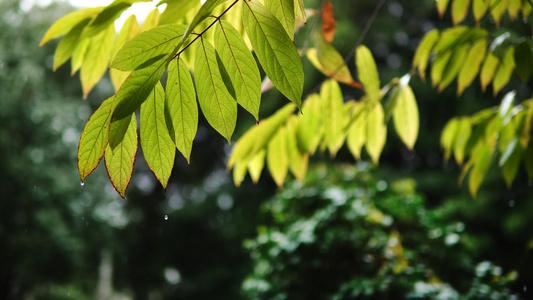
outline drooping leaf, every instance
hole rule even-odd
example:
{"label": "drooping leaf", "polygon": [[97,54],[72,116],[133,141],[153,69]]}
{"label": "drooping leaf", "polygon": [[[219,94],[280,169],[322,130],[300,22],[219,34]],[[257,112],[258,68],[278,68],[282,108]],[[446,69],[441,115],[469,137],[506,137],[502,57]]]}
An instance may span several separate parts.
{"label": "drooping leaf", "polygon": [[323,83],[320,92],[320,98],[322,110],[323,125],[325,129],[325,141],[332,157],[334,157],[344,142],[343,138],[344,134],[344,128],[346,121],[346,117],[344,109],[343,98],[342,92],[337,81],[333,79],[329,79]]}
{"label": "drooping leaf", "polygon": [[318,143],[318,131],[320,122],[322,122],[322,113],[320,97],[318,94],[311,94],[304,102],[302,110],[306,112],[298,118],[297,130],[296,133],[299,149],[304,153],[313,153]]}
{"label": "drooping leaf", "polygon": [[85,27],[90,21],[90,19],[85,19],[78,24],[69,31],[61,40],[58,45],[54,54],[54,64],[53,71],[57,70],[57,68],[67,61],[71,56],[79,42],[79,37],[81,33]]}
{"label": "drooping leaf", "polygon": [[466,58],[460,70],[457,80],[457,96],[461,95],[465,88],[471,85],[476,76],[479,72],[481,65],[485,56],[488,41],[484,40],[480,40],[473,45],[470,49]]}
{"label": "drooping leaf", "polygon": [[233,172],[233,180],[236,187],[240,187],[245,178],[247,170],[247,164],[243,162],[239,162],[234,165]]}
{"label": "drooping leaf", "polygon": [[[115,40],[111,54],[111,58],[110,62],[114,60],[118,52],[125,44],[125,43],[138,34],[139,30],[139,26],[135,15],[131,15],[125,22]],[[122,71],[112,68],[111,67],[110,74],[111,80],[116,91],[118,91],[124,80],[128,77],[131,72]]]}
{"label": "drooping leaf", "polygon": [[419,115],[418,108],[414,94],[410,86],[405,86],[402,90],[398,98],[393,114],[395,128],[402,141],[408,148],[412,150],[417,139],[419,128]]}
{"label": "drooping leaf", "polygon": [[251,178],[254,183],[258,183],[261,173],[264,167],[265,162],[266,150],[262,150],[253,157],[248,163],[247,167]]}
{"label": "drooping leaf", "polygon": [[499,25],[501,18],[507,9],[509,0],[490,0],[490,12],[493,19],[496,24],[497,28]]}
{"label": "drooping leaf", "polygon": [[[137,124],[135,114],[131,114],[129,118],[124,118],[116,122],[116,126],[110,128],[109,137],[110,141],[107,146],[105,152],[105,163],[109,178],[118,193],[125,199],[125,192],[131,180],[138,144],[137,133]],[[116,145],[111,143],[112,140],[117,141]]]}
{"label": "drooping leaf", "polygon": [[192,144],[197,131],[198,121],[198,110],[193,82],[188,69],[184,62],[180,58],[170,61],[166,89],[166,106],[167,126],[169,129],[170,135],[174,141],[176,146],[190,164],[190,156],[192,148]]}
{"label": "drooping leaf", "polygon": [[296,48],[289,37],[284,32],[284,28],[272,13],[256,0],[246,1],[243,10],[243,20],[249,38],[256,54],[267,75],[281,93],[300,107],[303,90],[304,77],[302,64]]}
{"label": "drooping leaf", "polygon": [[81,67],[83,63],[85,56],[90,44],[90,39],[86,38],[88,39],[84,39],[80,40],[73,52],[72,54],[71,61],[71,76],[73,76]]}
{"label": "drooping leaf", "polygon": [[439,92],[446,88],[457,75],[459,71],[464,64],[468,51],[469,45],[462,45],[457,47],[454,51],[447,64],[443,72],[441,80],[438,88]]}
{"label": "drooping leaf", "polygon": [[490,167],[494,150],[492,146],[488,145],[484,145],[480,144],[473,152],[472,159],[475,160],[469,178],[469,189],[472,195],[475,197],[480,186],[484,178]]}
{"label": "drooping leaf", "polygon": [[452,19],[455,26],[464,20],[468,12],[470,5],[470,0],[454,0],[452,3]]}
{"label": "drooping leaf", "polygon": [[126,43],[119,51],[111,64],[111,67],[121,70],[134,70],[148,64],[154,60],[158,60],[169,55],[177,45],[186,28],[184,25],[169,25],[167,26],[161,26],[144,32],[136,36]]}
{"label": "drooping leaf", "polygon": [[522,148],[526,149],[531,139],[532,132],[533,126],[533,106],[532,102],[533,100],[530,99],[525,102],[522,104],[527,104],[527,112],[525,117],[524,118],[524,123],[520,139],[520,141]]}
{"label": "drooping leaf", "polygon": [[234,88],[237,102],[254,116],[258,121],[258,116],[260,104],[261,92],[261,77],[256,62],[245,43],[242,37],[232,25],[225,21],[220,21],[216,28],[215,35],[215,47],[217,52],[220,57],[222,62]]}
{"label": "drooping leaf", "polygon": [[273,14],[280,22],[285,30],[288,36],[294,41],[295,21],[295,13],[294,0],[264,0],[264,4],[268,10],[270,10]]}
{"label": "drooping leaf", "polygon": [[348,131],[347,140],[347,145],[349,149],[352,154],[357,160],[361,160],[361,150],[366,141],[366,119],[367,113],[365,109],[365,104],[361,103],[357,103],[353,111],[353,113],[356,117],[355,121],[353,122]]}
{"label": "drooping leaf", "polygon": [[435,87],[441,82],[443,75],[444,72],[452,56],[453,52],[449,50],[449,51],[444,52],[437,55],[434,60],[431,68],[431,72],[430,74],[432,82],[432,86]]}
{"label": "drooping leaf", "polygon": [[48,29],[40,43],[39,46],[43,45],[50,40],[57,38],[66,34],[72,30],[75,26],[79,24],[84,20],[89,20],[98,14],[104,7],[100,6],[101,7],[93,7],[81,9],[66,15],[57,21]]}
{"label": "drooping leaf", "polygon": [[446,125],[443,130],[441,134],[440,142],[441,146],[444,150],[444,161],[448,161],[452,152],[454,148],[454,143],[458,128],[459,128],[460,122],[457,118],[452,118]]}
{"label": "drooping leaf", "polygon": [[164,0],[166,1],[161,1],[157,4],[158,6],[166,3],[167,5],[165,9],[161,15],[159,21],[159,25],[174,24],[181,20],[183,18],[196,6],[201,3],[199,0]]}
{"label": "drooping leaf", "polygon": [[508,11],[511,20],[517,20],[520,10],[522,7],[522,0],[509,0]]}
{"label": "drooping leaf", "polygon": [[483,64],[480,75],[480,79],[482,90],[485,91],[485,90],[488,85],[492,80],[500,62],[498,58],[491,53],[489,52],[486,57],[485,61]]}
{"label": "drooping leaf", "polygon": [[533,71],[533,53],[531,48],[528,43],[525,41],[516,46],[514,54],[514,59],[516,67],[516,72],[524,84],[528,81]]}
{"label": "drooping leaf", "polygon": [[293,114],[289,119],[286,126],[287,152],[289,163],[289,168],[292,173],[295,177],[301,181],[303,181],[307,172],[309,155],[306,153],[300,153],[298,146],[296,133],[297,129],[298,118]]}
{"label": "drooping leaf", "polygon": [[455,47],[462,45],[476,42],[477,40],[486,38],[488,35],[488,31],[484,29],[474,27],[460,26],[456,26],[442,31],[441,36],[439,40],[435,46],[433,51],[437,53],[442,53],[451,50],[453,51]]}
{"label": "drooping leaf", "polygon": [[147,15],[142,24],[139,30],[140,33],[142,33],[155,28],[158,26],[160,17],[161,14],[157,8],[155,8]]}
{"label": "drooping leaf", "polygon": [[514,47],[509,47],[505,54],[494,75],[493,82],[493,95],[496,96],[499,91],[508,83],[511,77],[513,71],[515,67],[514,60]]}
{"label": "drooping leaf", "polygon": [[366,92],[370,99],[377,100],[379,99],[380,91],[380,81],[375,62],[370,51],[367,47],[363,46],[359,46],[356,51],[356,65],[359,79],[363,86]]}
{"label": "drooping leaf", "polygon": [[337,26],[334,15],[334,11],[333,6],[330,1],[326,1],[322,7],[321,14],[322,22],[322,26],[321,33],[323,37],[328,43],[332,43],[336,30]]}
{"label": "drooping leaf", "polygon": [[294,0],[295,4],[294,3],[295,13],[296,17],[300,19],[301,21],[305,23],[307,22],[307,18],[303,2],[303,0]]}
{"label": "drooping leaf", "polygon": [[270,173],[275,182],[281,188],[287,174],[289,166],[289,162],[286,142],[287,140],[285,127],[280,127],[270,141],[268,145],[267,156],[267,165]]}
{"label": "drooping leaf", "polygon": [[107,69],[111,54],[115,32],[114,24],[111,24],[109,27],[102,31],[91,39],[91,42],[81,68],[80,74],[80,78],[82,85],[84,97],[86,97],[90,91],[102,77]]}
{"label": "drooping leaf", "polygon": [[78,149],[78,169],[82,183],[88,175],[95,169],[104,154],[108,141],[110,115],[112,104],[114,97],[110,97],[103,102],[100,106],[93,114],[87,122],[81,136]]}
{"label": "drooping leaf", "polygon": [[437,7],[439,14],[440,17],[442,18],[447,8],[449,1],[450,0],[437,0]]}
{"label": "drooping leaf", "polygon": [[218,67],[215,49],[211,44],[202,38],[199,42],[196,50],[195,69],[195,79],[199,103],[203,113],[210,125],[231,143],[231,137],[235,128],[237,116],[237,103],[227,90]]}
{"label": "drooping leaf", "polygon": [[510,188],[517,174],[520,164],[523,150],[520,146],[518,138],[514,138],[509,144],[503,153],[499,162],[499,166],[502,168],[502,172],[503,176],[508,188]]}
{"label": "drooping leaf", "polygon": [[175,155],[175,146],[170,136],[166,126],[165,115],[165,92],[161,84],[158,83],[146,101],[141,105],[140,114],[140,139],[144,157],[149,167],[163,187],[166,188],[173,167]]}
{"label": "drooping leaf", "polygon": [[382,151],[386,141],[387,132],[387,128],[384,122],[384,114],[382,105],[377,101],[370,109],[367,116],[366,121],[366,149],[372,159],[373,163],[377,165]]}
{"label": "drooping leaf", "polygon": [[484,16],[488,8],[488,1],[490,0],[473,0],[472,7],[473,14],[477,24],[479,24],[479,23]]}
{"label": "drooping leaf", "polygon": [[425,81],[425,75],[429,57],[435,45],[439,39],[441,33],[437,29],[433,29],[425,34],[418,47],[415,53],[413,60],[412,67],[413,71],[417,67],[420,77]]}
{"label": "drooping leaf", "polygon": [[163,58],[156,62],[155,62],[147,67],[133,71],[124,82],[116,94],[115,106],[112,118],[112,127],[114,121],[127,117],[138,109],[143,102],[144,102],[159,80],[167,65],[167,58]]}
{"label": "drooping leaf", "polygon": [[531,141],[533,140],[530,140],[530,142],[524,152],[523,158],[524,156],[524,164],[526,171],[528,175],[528,179],[531,180],[533,179],[533,144]]}
{"label": "drooping leaf", "polygon": [[463,163],[465,155],[465,151],[467,144],[472,132],[471,122],[469,118],[464,117],[460,119],[453,144],[453,151],[456,162],[460,165]]}

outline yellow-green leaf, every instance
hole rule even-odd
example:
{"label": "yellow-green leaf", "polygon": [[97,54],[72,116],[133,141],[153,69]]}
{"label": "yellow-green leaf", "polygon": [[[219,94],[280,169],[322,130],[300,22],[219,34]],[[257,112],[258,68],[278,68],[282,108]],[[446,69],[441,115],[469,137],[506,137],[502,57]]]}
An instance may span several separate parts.
{"label": "yellow-green leaf", "polygon": [[79,41],[79,42],[74,50],[72,54],[71,61],[71,76],[73,76],[81,67],[85,58],[85,56],[90,44],[90,39],[86,38]]}
{"label": "yellow-green leaf", "polygon": [[361,150],[366,141],[366,119],[367,113],[365,109],[365,104],[361,103],[357,103],[353,111],[353,115],[357,118],[353,122],[348,131],[347,140],[347,145],[349,149],[352,154],[357,160],[361,160]]}
{"label": "yellow-green leaf", "polygon": [[488,8],[488,1],[490,0],[473,0],[472,7],[473,14],[477,24],[479,24],[480,21],[484,16]]}
{"label": "yellow-green leaf", "polygon": [[[109,135],[110,140],[105,151],[105,164],[110,179],[117,192],[125,199],[125,192],[131,180],[138,144],[137,135],[137,123],[134,113],[130,117],[119,120],[115,127],[111,127]],[[111,140],[117,141],[117,144],[112,144]]]}
{"label": "yellow-green leaf", "polygon": [[472,128],[471,123],[469,118],[464,117],[460,119],[453,144],[453,151],[456,162],[460,165],[462,165],[465,156],[465,152],[467,144],[472,132]]}
{"label": "yellow-green leaf", "polygon": [[395,128],[402,141],[408,148],[412,150],[417,139],[419,128],[419,113],[416,99],[410,86],[405,86],[400,93],[393,112],[393,116]]}
{"label": "yellow-green leaf", "polygon": [[480,143],[473,152],[472,159],[474,160],[474,164],[470,173],[469,178],[469,189],[472,195],[475,197],[480,186],[484,178],[490,167],[494,150],[492,146]]}
{"label": "yellow-green leaf", "polygon": [[307,23],[307,18],[303,2],[303,0],[294,0],[295,16],[301,20],[302,22]]}
{"label": "yellow-green leaf", "polygon": [[449,159],[453,149],[454,143],[458,128],[459,128],[460,122],[457,118],[452,118],[446,125],[443,130],[441,134],[440,143],[445,152],[444,155],[444,161],[447,161]]}
{"label": "yellow-green leaf", "polygon": [[457,47],[454,51],[447,64],[443,72],[442,77],[439,83],[439,93],[450,84],[457,75],[459,71],[463,65],[467,55],[469,45],[465,44]]}
{"label": "yellow-green leaf", "polygon": [[267,165],[270,173],[277,185],[281,188],[286,177],[288,170],[289,165],[289,161],[286,142],[287,140],[286,135],[286,131],[285,127],[281,127],[275,134],[270,141],[268,145],[267,156]]}
{"label": "yellow-green leaf", "polygon": [[197,89],[198,99],[203,113],[210,125],[231,143],[231,137],[235,128],[237,116],[237,103],[228,91],[224,82],[218,66],[215,49],[211,44],[202,38],[199,42],[196,50],[195,69],[195,81]]}
{"label": "yellow-green leaf", "polygon": [[441,18],[444,14],[447,8],[449,1],[450,0],[436,0],[437,4],[437,8],[439,13],[439,15]]}
{"label": "yellow-green leaf", "polygon": [[196,6],[201,3],[199,0],[168,0],[164,1],[160,1],[157,5],[159,6],[166,2],[167,5],[163,13],[161,13],[159,21],[159,25],[173,24],[176,23],[182,19]]}
{"label": "yellow-green leaf", "polygon": [[78,149],[78,169],[82,183],[88,175],[96,168],[104,153],[108,142],[110,111],[114,97],[110,97],[103,102],[100,106],[93,114],[87,122],[81,136]]}
{"label": "yellow-green leaf", "polygon": [[518,138],[514,138],[509,144],[503,153],[500,160],[499,165],[501,167],[503,176],[508,188],[510,188],[517,174],[519,168],[523,150],[520,146]]}
{"label": "yellow-green leaf", "polygon": [[144,157],[149,167],[165,190],[173,168],[176,148],[168,132],[165,119],[165,92],[161,84],[158,83],[146,101],[141,105],[140,114],[140,139]]}
{"label": "yellow-green leaf", "polygon": [[526,115],[524,119],[524,124],[523,129],[521,133],[520,141],[522,148],[526,149],[526,148],[529,143],[531,139],[532,130],[533,126],[533,100],[529,99],[522,104],[527,107],[527,111]]}
{"label": "yellow-green leaf", "polygon": [[531,180],[533,179],[533,144],[531,139],[530,142],[524,152],[524,164],[526,171],[528,175],[528,179]]}
{"label": "yellow-green leaf", "polygon": [[58,45],[54,54],[54,65],[53,70],[55,71],[60,66],[68,60],[74,51],[79,42],[79,38],[82,32],[85,27],[90,21],[90,19],[85,19],[78,24],[67,33],[61,40]]}
{"label": "yellow-green leaf", "polygon": [[86,97],[90,91],[102,77],[107,69],[111,54],[111,52],[115,35],[115,29],[113,23],[110,26],[93,37],[87,50],[87,53],[83,62],[80,73],[80,78],[82,85],[84,97]]}
{"label": "yellow-green leaf", "polygon": [[508,11],[511,20],[517,20],[520,10],[522,7],[522,0],[509,0]]}
{"label": "yellow-green leaf", "polygon": [[387,132],[387,128],[384,122],[384,112],[381,103],[377,102],[370,109],[367,116],[366,123],[366,149],[372,159],[373,163],[377,165],[384,146],[386,141]]}
{"label": "yellow-green leaf", "polygon": [[307,172],[308,164],[308,159],[309,157],[307,153],[301,153],[298,147],[296,134],[298,119],[295,115],[292,115],[288,121],[286,126],[287,152],[288,157],[289,161],[289,168],[294,176],[301,181],[303,181]]}
{"label": "yellow-green leaf", "polygon": [[453,53],[450,49],[447,51],[442,53],[438,53],[435,58],[432,65],[430,76],[431,76],[432,84],[434,87],[438,85],[441,81],[443,76],[443,74],[450,60]]}
{"label": "yellow-green leaf", "polygon": [[515,67],[514,56],[514,47],[509,47],[505,53],[503,58],[496,71],[494,75],[493,82],[493,95],[496,96],[499,91],[508,83],[511,77],[513,71]]}
{"label": "yellow-green leaf", "polygon": [[183,61],[180,58],[170,61],[166,89],[166,105],[165,109],[167,124],[170,134],[176,146],[190,164],[190,157],[193,141],[197,131],[198,121],[198,110],[193,82],[188,69]]}
{"label": "yellow-green leaf", "polygon": [[470,0],[454,0],[452,3],[452,19],[455,26],[464,20],[468,12],[470,4]]}
{"label": "yellow-green leaf", "polygon": [[245,178],[247,169],[247,164],[242,162],[238,162],[240,163],[235,164],[233,171],[233,180],[236,187],[240,187]]}
{"label": "yellow-green leaf", "polygon": [[317,93],[310,95],[304,102],[302,110],[306,112],[298,118],[297,137],[299,148],[303,153],[313,153],[318,145],[318,131],[320,122],[322,122],[322,113],[320,97]]}
{"label": "yellow-green leaf", "polygon": [[104,7],[100,6],[101,7],[93,7],[81,9],[66,15],[57,21],[48,29],[40,43],[39,46],[43,45],[50,40],[57,38],[66,34],[71,31],[74,27],[84,20],[89,19],[89,20],[98,14]]}
{"label": "yellow-green leaf", "polygon": [[479,72],[482,63],[486,53],[487,43],[489,43],[485,40],[480,40],[474,44],[469,51],[467,56],[461,69],[458,76],[457,83],[457,96],[461,95],[465,88],[471,85],[476,76]]}
{"label": "yellow-green leaf", "polygon": [[507,9],[509,0],[491,0],[490,3],[490,12],[493,19],[497,26],[499,27],[499,25],[501,18]]}
{"label": "yellow-green leaf", "polygon": [[421,41],[415,53],[413,60],[412,66],[413,72],[416,67],[420,76],[425,81],[425,75],[429,57],[435,45],[439,39],[440,35],[439,31],[436,29],[434,29],[425,34],[425,35]]}
{"label": "yellow-green leaf", "polygon": [[328,147],[328,150],[333,158],[342,145],[344,137],[344,128],[346,121],[346,117],[344,108],[342,91],[337,81],[333,79],[328,79],[322,86],[320,92],[323,124],[325,129],[325,141]]}
{"label": "yellow-green leaf", "polygon": [[294,41],[295,21],[295,13],[294,0],[264,0],[264,4],[268,10],[270,10],[273,14],[280,22],[285,30],[288,36]]}
{"label": "yellow-green leaf", "polygon": [[264,167],[265,162],[266,150],[262,150],[253,157],[248,163],[247,167],[253,182],[256,183],[258,182],[261,174]]}
{"label": "yellow-green leaf", "polygon": [[[119,51],[125,44],[125,43],[138,34],[139,30],[139,26],[135,15],[131,15],[125,22],[115,40],[111,54],[111,61],[113,61]],[[128,77],[131,72],[126,72],[111,68],[110,73],[111,80],[116,91],[118,91],[124,80]]]}
{"label": "yellow-green leaf", "polygon": [[356,51],[356,65],[359,79],[363,86],[369,98],[375,100],[379,100],[380,96],[380,81],[375,62],[372,55],[370,51],[367,47],[363,46],[359,46]]}
{"label": "yellow-green leaf", "polygon": [[215,47],[234,88],[237,102],[245,109],[251,113],[258,121],[258,115],[259,111],[261,94],[261,77],[255,60],[238,31],[228,22],[224,21],[220,21],[215,30]]}
{"label": "yellow-green leaf", "polygon": [[301,99],[303,91],[304,75],[301,61],[295,46],[289,36],[285,34],[285,30],[281,24],[271,12],[256,0],[245,1],[242,15],[247,33],[255,52],[266,74],[279,91],[292,101],[299,107],[301,107]]}
{"label": "yellow-green leaf", "polygon": [[161,14],[157,8],[155,8],[147,15],[141,26],[139,30],[140,33],[156,28],[158,26]]}
{"label": "yellow-green leaf", "polygon": [[481,86],[483,91],[485,91],[485,90],[488,85],[492,80],[500,62],[498,58],[491,53],[489,52],[486,57],[485,61],[481,70],[480,77]]}

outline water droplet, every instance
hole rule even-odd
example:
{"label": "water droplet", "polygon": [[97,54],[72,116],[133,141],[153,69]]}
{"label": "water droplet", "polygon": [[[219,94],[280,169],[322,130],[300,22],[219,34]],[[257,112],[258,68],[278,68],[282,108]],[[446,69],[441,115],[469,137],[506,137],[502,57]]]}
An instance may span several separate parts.
{"label": "water droplet", "polygon": [[165,215],[164,218],[165,221],[169,219],[168,215]]}
{"label": "water droplet", "polygon": [[84,186],[84,182],[82,181],[81,180],[80,186],[83,187]]}
{"label": "water droplet", "polygon": [[515,201],[514,200],[510,200],[509,203],[509,207],[511,207],[511,208],[515,206]]}

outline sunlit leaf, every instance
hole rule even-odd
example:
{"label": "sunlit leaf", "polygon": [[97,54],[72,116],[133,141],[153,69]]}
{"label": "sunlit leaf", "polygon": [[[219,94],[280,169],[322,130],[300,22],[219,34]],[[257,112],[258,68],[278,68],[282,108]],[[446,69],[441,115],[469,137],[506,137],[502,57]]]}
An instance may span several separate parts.
{"label": "sunlit leaf", "polygon": [[286,32],[289,37],[294,41],[295,21],[295,13],[294,0],[264,0],[264,4],[268,10],[273,13],[274,16],[279,20]]}
{"label": "sunlit leaf", "polygon": [[84,20],[89,20],[98,14],[105,7],[102,6],[98,7],[93,7],[81,9],[66,15],[57,21],[48,29],[40,43],[39,46],[43,45],[50,40],[57,38],[66,34],[72,30],[76,26]]}
{"label": "sunlit leaf", "polygon": [[[111,61],[113,61],[119,51],[125,44],[125,43],[138,34],[139,30],[139,26],[135,15],[131,15],[125,22],[115,40],[111,54]],[[115,91],[119,91],[118,90],[124,81],[129,75],[132,72],[126,72],[111,68],[110,71],[110,75]]]}
{"label": "sunlit leaf", "polygon": [[184,62],[180,58],[170,61],[166,89],[166,105],[165,109],[167,124],[170,135],[174,141],[176,146],[190,164],[190,157],[193,141],[197,131],[198,123],[198,110],[193,82],[188,69]]}
{"label": "sunlit leaf", "polygon": [[425,80],[425,75],[429,57],[430,53],[432,52],[433,48],[439,39],[440,35],[439,31],[436,29],[434,29],[425,34],[425,35],[418,46],[414,56],[412,65],[413,71],[416,67],[419,74],[422,79]]}
{"label": "sunlit leaf", "polygon": [[183,18],[195,7],[200,4],[200,0],[164,0],[166,1],[161,1],[157,4],[158,6],[166,3],[167,6],[161,15],[159,21],[159,25],[173,24],[179,22]]}
{"label": "sunlit leaf", "polygon": [[248,163],[247,167],[253,182],[256,183],[258,182],[261,174],[264,167],[265,162],[266,150],[262,150],[253,157]]}
{"label": "sunlit leaf", "polygon": [[78,169],[82,183],[88,175],[96,168],[104,153],[108,140],[110,115],[112,104],[114,97],[110,97],[103,102],[100,106],[93,114],[87,122],[81,136],[78,149]]}
{"label": "sunlit leaf", "polygon": [[155,8],[147,15],[142,24],[139,30],[141,33],[155,28],[158,26],[160,17],[161,14],[157,8]]}
{"label": "sunlit leaf", "polygon": [[198,42],[197,51],[195,62],[195,81],[197,89],[198,99],[203,113],[210,125],[231,143],[231,137],[235,128],[237,117],[237,103],[228,91],[224,82],[218,66],[215,49],[209,42],[202,39]]}
{"label": "sunlit leaf", "polygon": [[233,180],[236,187],[240,187],[245,178],[247,170],[247,164],[243,162],[238,162],[240,163],[235,164],[233,170]]}
{"label": "sunlit leaf", "polygon": [[517,174],[520,164],[523,150],[520,146],[518,138],[514,138],[509,144],[503,153],[499,162],[499,166],[502,168],[502,172],[503,176],[508,188],[510,188]]}
{"label": "sunlit leaf", "polygon": [[480,40],[473,45],[470,49],[466,58],[460,70],[457,80],[457,96],[461,95],[465,88],[471,85],[471,84],[480,70],[481,65],[485,56],[488,42],[485,40]]}
{"label": "sunlit leaf", "polygon": [[447,8],[449,1],[450,0],[436,0],[437,4],[437,8],[439,13],[439,15],[441,18],[444,14]]}
{"label": "sunlit leaf", "polygon": [[508,83],[511,77],[513,71],[515,67],[514,58],[514,47],[509,47],[506,52],[494,75],[493,82],[493,95],[496,96],[499,91]]}
{"label": "sunlit leaf", "polygon": [[246,1],[243,10],[243,20],[248,35],[255,52],[266,74],[281,93],[301,108],[301,99],[303,91],[304,76],[302,64],[296,48],[290,38],[286,35],[283,27],[272,13],[256,0]]}
{"label": "sunlit leaf", "polygon": [[296,134],[298,119],[294,114],[287,122],[286,133],[287,153],[289,161],[289,168],[292,173],[295,177],[301,181],[303,181],[307,172],[309,155],[306,153],[302,153],[299,151]]}
{"label": "sunlit leaf", "polygon": [[337,152],[343,144],[344,126],[346,122],[346,117],[344,109],[342,92],[337,81],[333,79],[330,79],[323,83],[320,93],[322,111],[323,125],[325,129],[325,141],[329,151],[332,156],[335,156]]}
{"label": "sunlit leaf", "polygon": [[332,43],[336,30],[337,26],[334,15],[334,11],[333,6],[330,1],[325,1],[323,5],[321,10],[322,26],[321,34],[328,43]]}
{"label": "sunlit leaf", "polygon": [[146,101],[141,105],[140,114],[140,139],[144,157],[149,167],[163,187],[166,188],[174,164],[175,152],[176,148],[168,132],[165,119],[165,92],[161,84],[158,83]]}
{"label": "sunlit leaf", "polygon": [[185,30],[185,26],[181,25],[170,25],[166,26],[161,26],[144,32],[136,36],[126,43],[119,51],[111,64],[111,67],[121,70],[134,70],[142,67],[169,55],[176,46]]}
{"label": "sunlit leaf", "polygon": [[304,102],[302,110],[306,112],[298,118],[297,135],[298,144],[301,152],[306,153],[314,153],[315,149],[318,144],[318,133],[319,125],[322,121],[323,114],[322,113],[320,97],[318,94],[311,94]]}
{"label": "sunlit leaf", "polygon": [[508,9],[509,17],[510,15],[511,20],[517,20],[520,10],[522,7],[522,0],[509,0]]}
{"label": "sunlit leaf", "polygon": [[488,1],[490,0],[471,0],[473,1],[472,5],[472,9],[473,13],[475,19],[478,24],[484,16],[488,8]]}
{"label": "sunlit leaf", "polygon": [[393,114],[395,128],[402,141],[408,148],[412,150],[417,139],[419,128],[419,114],[416,99],[410,86],[405,86],[402,90],[398,98]]}
{"label": "sunlit leaf", "polygon": [[287,174],[289,166],[289,161],[286,142],[287,140],[286,135],[286,131],[285,127],[281,127],[275,134],[270,141],[268,145],[267,156],[267,165],[270,173],[277,185],[281,188]]}
{"label": "sunlit leaf", "polygon": [[454,25],[456,25],[464,20],[468,12],[470,5],[470,0],[454,0],[452,3],[451,14],[452,12],[452,18]]}
{"label": "sunlit leaf", "polygon": [[438,54],[435,58],[432,65],[430,74],[432,82],[432,86],[436,86],[441,82],[443,74],[452,56],[453,52],[451,51],[446,51],[446,52]]}
{"label": "sunlit leaf", "polygon": [[459,71],[464,64],[464,62],[467,56],[469,45],[461,45],[456,48],[453,52],[444,70],[443,71],[441,80],[440,80],[438,89],[440,93],[457,75]]}
{"label": "sunlit leaf", "polygon": [[530,142],[524,152],[524,165],[530,181],[533,180],[533,144],[531,139]]}
{"label": "sunlit leaf", "polygon": [[499,25],[501,18],[507,9],[509,0],[490,0],[490,12],[493,19],[497,26],[499,27]]}
{"label": "sunlit leaf", "polygon": [[472,195],[475,197],[480,186],[484,178],[490,167],[492,160],[494,150],[492,146],[488,145],[484,145],[480,144],[474,151],[472,157],[475,161],[469,176],[469,189]]}
{"label": "sunlit leaf", "polygon": [[382,104],[378,102],[373,105],[373,107],[369,110],[366,121],[366,149],[372,159],[373,163],[377,165],[382,151],[386,141],[387,132],[387,128],[384,122],[384,114]]}
{"label": "sunlit leaf", "polygon": [[498,58],[491,53],[489,52],[486,57],[485,61],[483,64],[480,74],[480,79],[482,90],[485,91],[485,90],[488,85],[492,80],[500,62]]}
{"label": "sunlit leaf", "polygon": [[[115,127],[111,127],[109,135],[110,141],[107,146],[105,152],[105,164],[110,179],[117,192],[124,198],[126,190],[131,180],[138,144],[137,135],[137,123],[134,113],[130,117],[119,120]],[[117,141],[116,145],[111,143],[112,140]]]}
{"label": "sunlit leaf", "polygon": [[53,70],[55,71],[60,66],[68,60],[71,56],[79,42],[79,38],[82,32],[85,27],[90,21],[90,19],[85,19],[78,24],[69,31],[61,40],[58,45],[54,54],[54,65]]}
{"label": "sunlit leaf", "polygon": [[356,65],[359,79],[363,86],[370,99],[378,100],[380,96],[380,81],[375,62],[370,51],[367,47],[363,46],[359,46],[356,51]]}
{"label": "sunlit leaf", "polygon": [[440,142],[441,145],[444,150],[444,161],[447,161],[449,159],[453,149],[454,143],[458,128],[459,128],[460,122],[457,118],[452,118],[446,125],[443,130],[441,135]]}
{"label": "sunlit leaf", "polygon": [[529,143],[531,139],[532,132],[533,126],[533,104],[531,99],[523,103],[523,105],[527,105],[527,111],[526,115],[524,119],[524,124],[520,139],[521,146],[525,149]]}
{"label": "sunlit leaf", "polygon": [[307,18],[303,2],[303,0],[294,0],[295,4],[294,5],[295,9],[295,13],[296,17],[300,19],[301,21],[305,23],[307,22]]}
{"label": "sunlit leaf", "polygon": [[456,162],[460,165],[462,165],[465,156],[465,152],[466,146],[470,137],[472,133],[472,128],[471,123],[469,118],[464,117],[460,119],[458,126],[453,144],[453,151]]}
{"label": "sunlit leaf", "polygon": [[85,56],[90,44],[90,39],[81,39],[74,50],[72,54],[71,61],[71,75],[74,75],[81,67],[85,58]]}
{"label": "sunlit leaf", "polygon": [[111,52],[115,35],[115,29],[113,23],[110,26],[92,38],[80,72],[80,78],[82,85],[84,97],[86,97],[90,91],[102,77],[107,69],[109,61],[111,56]]}
{"label": "sunlit leaf", "polygon": [[216,28],[215,35],[215,47],[235,90],[235,94],[237,102],[254,116],[258,120],[258,116],[260,104],[261,92],[261,77],[256,62],[245,43],[242,37],[232,25],[225,21],[220,21]]}
{"label": "sunlit leaf", "polygon": [[361,103],[357,103],[353,111],[353,115],[355,115],[355,121],[351,125],[348,131],[347,140],[347,145],[349,149],[352,154],[357,160],[361,160],[361,150],[366,141],[366,119],[367,113],[365,109],[365,104]]}

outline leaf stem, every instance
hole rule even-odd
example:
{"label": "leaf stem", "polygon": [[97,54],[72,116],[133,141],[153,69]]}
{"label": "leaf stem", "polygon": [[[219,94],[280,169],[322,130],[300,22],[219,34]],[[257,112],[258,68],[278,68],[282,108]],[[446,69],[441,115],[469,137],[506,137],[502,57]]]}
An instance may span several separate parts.
{"label": "leaf stem", "polygon": [[183,52],[196,41],[200,38],[201,38],[203,34],[211,28],[216,22],[220,20],[220,18],[230,10],[239,0],[236,0],[228,7],[217,17],[215,19],[212,23],[201,32],[195,35],[197,36],[182,49],[176,54],[173,57],[173,59],[177,58]]}

